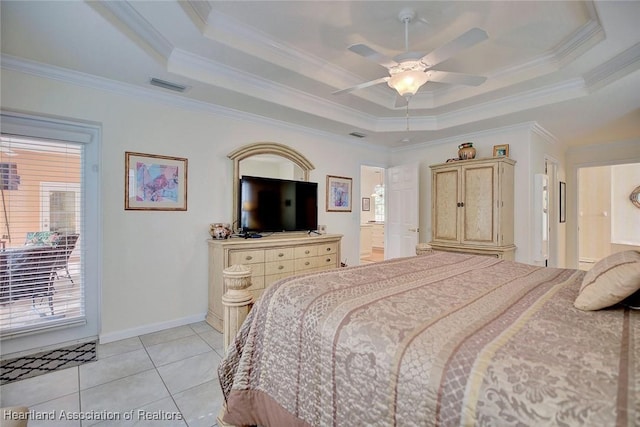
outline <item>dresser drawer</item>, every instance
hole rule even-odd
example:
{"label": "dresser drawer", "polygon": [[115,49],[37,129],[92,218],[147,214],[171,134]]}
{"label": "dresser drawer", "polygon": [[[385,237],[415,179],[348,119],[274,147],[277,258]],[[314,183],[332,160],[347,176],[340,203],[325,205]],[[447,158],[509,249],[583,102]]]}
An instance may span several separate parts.
{"label": "dresser drawer", "polygon": [[295,257],[296,259],[308,257],[314,257],[318,255],[318,251],[319,247],[318,245],[309,245],[311,246],[296,247],[295,250]]}
{"label": "dresser drawer", "polygon": [[337,268],[337,262],[336,255],[335,253],[333,254],[325,255],[316,257],[316,266],[318,269],[322,269]]}
{"label": "dresser drawer", "polygon": [[328,244],[318,245],[318,255],[321,256],[327,254],[333,254],[337,253],[337,249],[338,247],[336,243],[332,243]]}
{"label": "dresser drawer", "polygon": [[247,250],[245,251],[229,251],[229,265],[240,264],[248,264],[263,263],[265,260],[265,250]]}
{"label": "dresser drawer", "polygon": [[272,262],[282,260],[289,260],[294,258],[294,248],[290,247],[291,248],[286,248],[268,249],[264,251],[265,255],[264,262]]}
{"label": "dresser drawer", "polygon": [[319,257],[315,256],[316,257],[298,258],[295,261],[295,271],[298,272],[306,270],[313,269],[317,268],[318,266]]}
{"label": "dresser drawer", "polygon": [[284,260],[282,261],[278,261],[265,263],[265,275],[279,274],[284,273],[290,273],[294,271],[294,260]]}

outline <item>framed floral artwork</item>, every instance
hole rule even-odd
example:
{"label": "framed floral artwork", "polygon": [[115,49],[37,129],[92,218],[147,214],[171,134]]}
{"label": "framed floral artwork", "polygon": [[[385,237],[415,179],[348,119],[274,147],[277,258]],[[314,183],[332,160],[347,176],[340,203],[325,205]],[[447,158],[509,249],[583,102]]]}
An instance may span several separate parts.
{"label": "framed floral artwork", "polygon": [[130,152],[125,152],[125,210],[152,210],[175,211],[187,211],[187,159],[176,157]]}
{"label": "framed floral artwork", "polygon": [[326,184],[326,211],[331,212],[352,212],[352,179],[345,177],[327,175]]}

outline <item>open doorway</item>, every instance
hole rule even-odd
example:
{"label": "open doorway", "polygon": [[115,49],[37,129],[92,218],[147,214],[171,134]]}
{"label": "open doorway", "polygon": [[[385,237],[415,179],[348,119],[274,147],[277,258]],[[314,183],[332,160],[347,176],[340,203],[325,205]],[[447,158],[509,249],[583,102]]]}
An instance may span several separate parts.
{"label": "open doorway", "polygon": [[579,168],[578,173],[578,245],[579,269],[588,270],[599,260],[613,253],[631,249],[640,250],[640,228],[629,226],[637,222],[638,209],[630,200],[629,196],[636,186],[640,185],[640,163]]}
{"label": "open doorway", "polygon": [[361,166],[360,192],[361,196],[360,217],[360,264],[375,262],[384,260],[385,205],[385,168],[369,166]]}

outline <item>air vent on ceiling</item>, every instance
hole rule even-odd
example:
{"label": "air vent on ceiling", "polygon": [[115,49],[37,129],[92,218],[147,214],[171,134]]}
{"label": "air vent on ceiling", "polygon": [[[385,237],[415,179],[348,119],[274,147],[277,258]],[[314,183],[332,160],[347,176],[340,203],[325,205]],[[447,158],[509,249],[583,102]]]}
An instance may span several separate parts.
{"label": "air vent on ceiling", "polygon": [[174,91],[179,92],[185,92],[188,88],[188,86],[170,82],[156,78],[152,78],[150,81],[150,84],[155,86]]}
{"label": "air vent on ceiling", "polygon": [[353,136],[359,138],[364,138],[366,135],[362,133],[353,131],[355,132],[352,132],[348,135]]}

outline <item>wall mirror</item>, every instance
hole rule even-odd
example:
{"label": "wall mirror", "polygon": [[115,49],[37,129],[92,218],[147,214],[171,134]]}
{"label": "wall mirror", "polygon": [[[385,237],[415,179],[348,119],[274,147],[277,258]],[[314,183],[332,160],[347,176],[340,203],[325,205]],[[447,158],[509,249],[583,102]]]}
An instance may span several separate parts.
{"label": "wall mirror", "polygon": [[635,188],[630,195],[630,199],[633,204],[638,208],[640,208],[640,186],[639,186]]}
{"label": "wall mirror", "polygon": [[233,169],[233,229],[238,216],[239,190],[238,186],[239,178],[246,175],[304,181],[309,181],[309,172],[314,169],[313,164],[299,152],[285,145],[271,142],[264,142],[246,145],[232,152],[227,156],[234,162]]}

